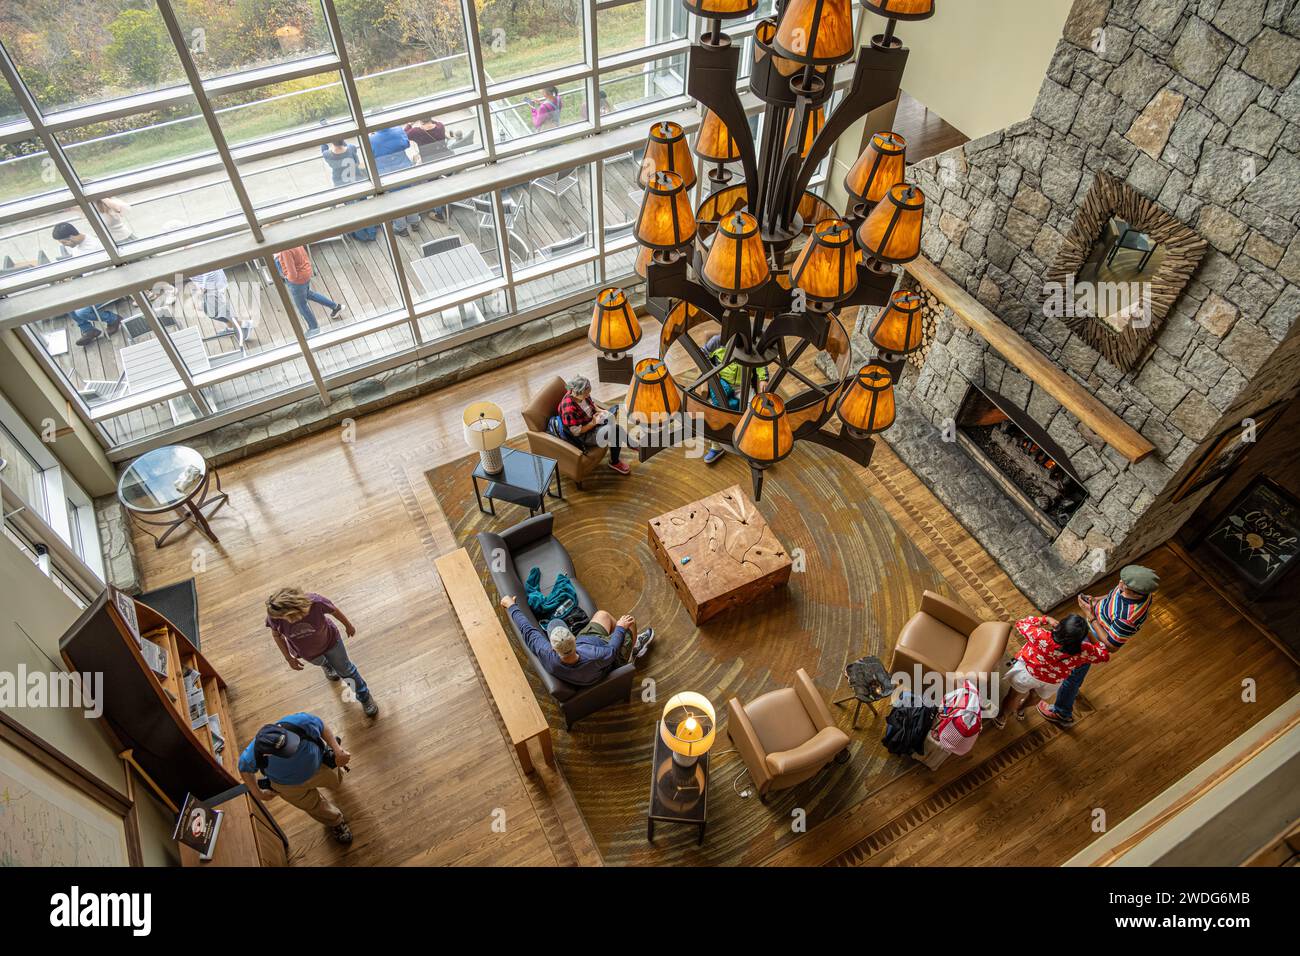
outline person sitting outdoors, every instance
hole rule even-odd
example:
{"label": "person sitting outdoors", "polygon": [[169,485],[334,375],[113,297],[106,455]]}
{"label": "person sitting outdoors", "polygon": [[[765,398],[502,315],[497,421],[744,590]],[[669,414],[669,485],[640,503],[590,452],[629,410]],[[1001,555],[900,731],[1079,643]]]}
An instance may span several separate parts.
{"label": "person sitting outdoors", "polygon": [[630,467],[620,460],[621,450],[617,441],[609,441],[609,428],[596,435],[597,430],[613,422],[614,418],[609,409],[599,408],[591,397],[591,383],[585,376],[577,375],[566,381],[566,390],[557,407],[557,414],[564,432],[561,436],[584,451],[599,445],[608,447],[610,456],[609,467],[622,475],[630,475]]}
{"label": "person sitting outdoors", "polygon": [[[103,323],[107,334],[111,336],[120,330],[122,319],[105,304],[84,306],[69,313],[81,333],[75,344],[84,348],[106,333],[93,325],[97,321]],[[103,250],[103,246],[97,239],[82,232],[69,222],[62,222],[53,227],[51,235],[63,248],[60,254],[62,259]]]}
{"label": "person sitting outdoors", "polygon": [[327,144],[322,144],[320,148],[323,159],[330,171],[333,187],[339,187],[365,180],[364,164],[357,146],[341,139]]}
{"label": "person sitting outdoors", "polygon": [[[378,173],[382,176],[411,167],[413,164],[407,152],[410,142],[402,127],[395,126],[375,131],[368,134]],[[394,231],[399,235],[406,235],[409,229],[421,229],[419,213],[396,217],[392,221]]]}
{"label": "person sitting outdoors", "polygon": [[[421,163],[442,161],[452,155],[445,128],[441,122],[430,117],[409,122],[403,129],[410,142],[416,144],[419,150]],[[433,208],[431,215],[435,222],[445,223],[447,219],[447,206]]]}
{"label": "person sitting outdoors", "polygon": [[1076,667],[1094,663],[1104,663],[1109,660],[1109,652],[1103,643],[1087,641],[1092,632],[1084,618],[1077,614],[1071,614],[1059,621],[1045,615],[1025,618],[1015,625],[1025,642],[1007,676],[1009,685],[994,722],[998,728],[1004,728],[1008,709],[1014,709],[1017,719],[1023,721],[1025,708],[1031,692],[1044,701],[1053,701],[1060,685]]}
{"label": "person sitting outdoors", "polygon": [[588,623],[577,635],[573,634],[563,619],[555,618],[548,623],[546,633],[532,623],[518,606],[515,595],[505,595],[500,601],[528,647],[548,672],[557,678],[575,686],[588,686],[600,683],[612,669],[643,658],[654,638],[654,629],[649,627],[637,633],[635,620],[629,613],[615,621],[609,611],[597,610]]}
{"label": "person sitting outdoors", "polygon": [[535,131],[539,132],[546,128],[558,126],[560,114],[563,104],[558,87],[550,86],[543,91],[543,96],[538,99],[525,98],[531,112],[531,120]]}

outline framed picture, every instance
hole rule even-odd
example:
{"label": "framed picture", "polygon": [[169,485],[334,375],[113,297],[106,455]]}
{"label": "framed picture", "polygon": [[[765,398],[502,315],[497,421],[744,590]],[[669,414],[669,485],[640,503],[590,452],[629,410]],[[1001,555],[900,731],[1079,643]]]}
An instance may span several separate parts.
{"label": "framed picture", "polygon": [[0,794],[5,795],[0,820],[0,866],[141,866],[140,840],[135,808],[130,799],[89,772],[6,715],[0,713]]}
{"label": "framed picture", "polygon": [[1275,481],[1261,475],[1221,514],[1204,537],[1205,543],[1221,555],[1232,568],[1260,594],[1269,589],[1295,564],[1300,553],[1300,502]]}
{"label": "framed picture", "polygon": [[1171,503],[1177,503],[1224,477],[1238,466],[1245,456],[1283,412],[1290,400],[1285,399],[1250,417],[1255,420],[1254,441],[1248,442],[1243,440],[1243,430],[1239,425],[1235,425],[1222,433],[1212,444],[1174,493]]}

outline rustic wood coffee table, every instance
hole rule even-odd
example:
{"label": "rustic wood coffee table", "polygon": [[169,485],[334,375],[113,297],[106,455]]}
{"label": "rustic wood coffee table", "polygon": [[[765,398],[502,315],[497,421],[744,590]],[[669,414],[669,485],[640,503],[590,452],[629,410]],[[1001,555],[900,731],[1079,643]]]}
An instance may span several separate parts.
{"label": "rustic wood coffee table", "polygon": [[649,520],[648,527],[649,544],[696,625],[702,623],[731,608],[750,602],[762,593],[788,583],[792,567],[791,559],[749,497],[737,485]]}

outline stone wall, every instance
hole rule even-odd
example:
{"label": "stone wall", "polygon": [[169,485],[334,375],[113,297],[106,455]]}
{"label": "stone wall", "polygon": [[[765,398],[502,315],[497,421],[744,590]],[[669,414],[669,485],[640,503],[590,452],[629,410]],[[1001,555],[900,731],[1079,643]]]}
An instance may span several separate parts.
{"label": "stone wall", "polygon": [[[923,370],[900,383],[900,425],[885,436],[1040,605],[1047,606],[1170,537],[1208,491],[1172,505],[1172,492],[1218,434],[1294,390],[1300,375],[1300,77],[1300,4],[1285,0],[1076,0],[1029,120],[914,166],[911,177],[928,195],[923,253],[1156,445],[1156,454],[1134,466],[950,315],[943,319]],[[1211,248],[1155,338],[1155,348],[1132,373],[1121,373],[1041,307],[1043,280],[1096,174],[1107,172],[1158,203],[1207,239]],[[1009,501],[989,505],[969,463],[953,475],[955,447],[942,448],[938,429],[954,414],[970,380],[1022,402],[1070,456],[1085,478],[1091,498],[1054,542],[1018,526]]]}

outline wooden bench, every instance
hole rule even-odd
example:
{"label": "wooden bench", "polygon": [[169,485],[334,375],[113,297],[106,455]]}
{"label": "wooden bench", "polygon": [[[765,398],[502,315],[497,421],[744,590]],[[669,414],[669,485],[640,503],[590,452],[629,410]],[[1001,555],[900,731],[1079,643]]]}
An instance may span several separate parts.
{"label": "wooden bench", "polygon": [[534,770],[527,743],[529,739],[538,738],[546,764],[554,767],[555,763],[550,729],[519,662],[509,637],[501,626],[497,613],[466,550],[462,548],[436,559],[435,565],[524,769],[526,773]]}

